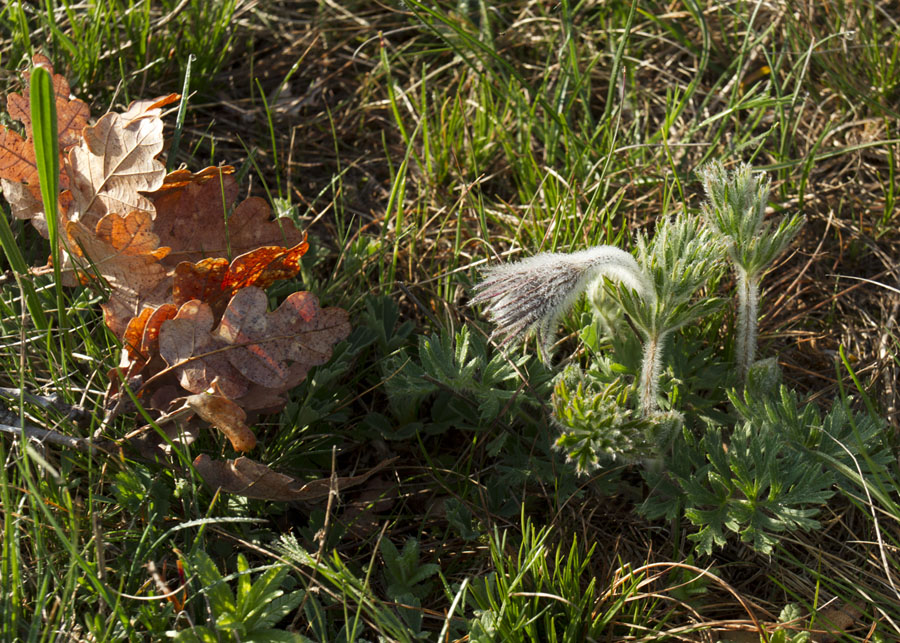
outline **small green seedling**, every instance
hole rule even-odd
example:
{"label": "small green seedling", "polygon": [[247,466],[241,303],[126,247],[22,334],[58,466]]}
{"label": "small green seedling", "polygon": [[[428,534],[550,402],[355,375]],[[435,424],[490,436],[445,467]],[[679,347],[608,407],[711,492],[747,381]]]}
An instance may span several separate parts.
{"label": "small green seedling", "polygon": [[287,578],[289,568],[285,565],[277,565],[268,569],[252,582],[248,562],[242,554],[237,557],[238,575],[236,593],[232,590],[211,559],[205,552],[199,551],[192,556],[187,566],[189,571],[197,576],[203,585],[202,593],[206,596],[211,614],[211,625],[198,625],[177,633],[174,640],[181,643],[220,641],[304,641],[301,637],[275,627],[279,622],[296,609],[303,599],[304,590],[297,590],[286,594],[282,588]]}

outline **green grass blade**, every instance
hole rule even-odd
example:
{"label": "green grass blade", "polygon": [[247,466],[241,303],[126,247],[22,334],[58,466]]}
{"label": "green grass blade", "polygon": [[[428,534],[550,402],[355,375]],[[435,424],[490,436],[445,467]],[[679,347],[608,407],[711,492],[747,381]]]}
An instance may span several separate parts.
{"label": "green grass blade", "polygon": [[20,250],[9,223],[9,212],[4,207],[3,214],[0,218],[0,244],[16,278],[26,306],[36,327],[43,332],[49,328],[49,321],[44,313],[44,309],[39,296],[30,280],[21,278],[28,274],[28,266]]}
{"label": "green grass blade", "polygon": [[[68,328],[61,284],[60,227],[58,205],[59,183],[59,151],[57,118],[55,102],[55,93],[50,72],[45,68],[38,66],[33,69],[31,79],[31,112],[34,148],[41,193],[48,230],[54,274],[59,325],[61,330]],[[66,338],[65,333],[61,333],[60,338]]]}
{"label": "green grass blade", "polygon": [[191,75],[191,65],[196,58],[192,53],[187,59],[181,98],[177,114],[175,127],[172,135],[171,144],[167,156],[166,168],[167,172],[171,172],[175,167],[177,160],[177,153],[180,145],[187,105],[189,98]]}

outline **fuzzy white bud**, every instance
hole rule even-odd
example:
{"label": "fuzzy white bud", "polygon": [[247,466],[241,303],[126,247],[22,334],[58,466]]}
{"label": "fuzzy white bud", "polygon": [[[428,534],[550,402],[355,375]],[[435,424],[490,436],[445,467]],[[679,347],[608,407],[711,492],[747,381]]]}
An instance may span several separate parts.
{"label": "fuzzy white bud", "polygon": [[526,332],[533,329],[537,330],[544,358],[548,360],[558,318],[567,311],[592,281],[602,276],[617,280],[636,291],[648,302],[655,301],[656,293],[651,281],[631,254],[613,246],[604,245],[572,253],[543,253],[509,264],[493,266],[485,270],[485,279],[474,287],[478,294],[472,299],[471,304],[485,303],[493,321],[497,326],[493,336],[501,336],[503,343],[523,339]]}

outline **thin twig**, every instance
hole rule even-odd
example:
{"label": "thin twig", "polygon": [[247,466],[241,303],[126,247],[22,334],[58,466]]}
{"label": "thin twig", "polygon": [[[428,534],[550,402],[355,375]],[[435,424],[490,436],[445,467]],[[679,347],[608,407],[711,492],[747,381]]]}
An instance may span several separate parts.
{"label": "thin twig", "polygon": [[[41,428],[28,424],[14,424],[0,423],[0,432],[10,433],[21,438],[26,437],[37,442],[49,442],[57,445],[75,449],[87,453],[95,454],[100,450],[97,446],[83,439],[65,435],[55,431]],[[9,423],[11,412],[0,412],[0,416]]]}
{"label": "thin twig", "polygon": [[4,387],[0,387],[0,397],[4,397],[16,401],[23,399],[28,402],[42,408],[50,410],[55,410],[64,414],[68,419],[77,420],[91,417],[92,414],[85,406],[69,404],[63,401],[57,393],[49,396],[38,395],[16,388]]}

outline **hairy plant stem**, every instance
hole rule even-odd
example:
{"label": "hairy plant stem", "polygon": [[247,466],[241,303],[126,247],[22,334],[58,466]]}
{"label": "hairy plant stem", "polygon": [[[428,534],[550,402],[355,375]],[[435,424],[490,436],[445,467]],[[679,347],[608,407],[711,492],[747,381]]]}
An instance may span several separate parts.
{"label": "hairy plant stem", "polygon": [[738,295],[736,359],[741,379],[744,381],[755,358],[757,338],[757,323],[759,288],[759,280],[758,276],[751,275],[742,267],[735,265],[738,281],[737,287]]}
{"label": "hairy plant stem", "polygon": [[644,416],[648,417],[657,410],[658,385],[662,361],[663,344],[670,331],[663,331],[647,337],[644,343],[642,366],[639,387],[639,393],[641,409]]}

